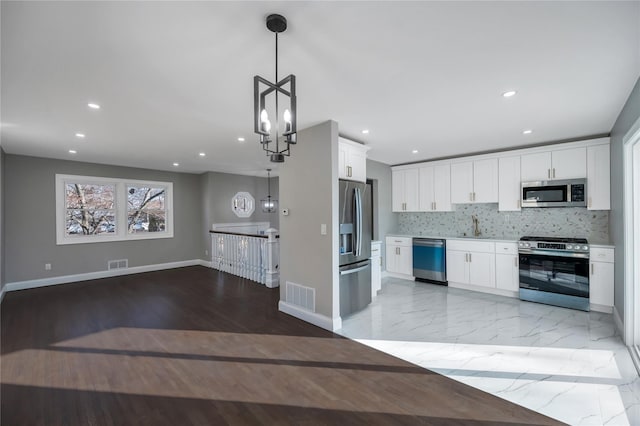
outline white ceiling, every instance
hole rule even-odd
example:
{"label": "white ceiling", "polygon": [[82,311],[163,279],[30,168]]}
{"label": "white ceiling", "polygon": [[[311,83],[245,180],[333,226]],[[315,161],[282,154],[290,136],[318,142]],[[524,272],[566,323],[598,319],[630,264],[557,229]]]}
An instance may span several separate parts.
{"label": "white ceiling", "polygon": [[[220,171],[264,175],[264,169],[273,165],[262,153],[252,126],[252,79],[255,74],[274,80],[274,38],[263,22],[268,13],[283,13],[289,21],[289,28],[280,38],[280,77],[293,72],[297,77],[299,129],[330,119],[338,121],[341,134],[371,146],[370,157],[387,165],[608,133],[640,74],[640,2],[180,2],[1,2],[1,144],[6,153],[10,153],[188,172]],[[85,107],[92,100],[103,107],[97,112]],[[500,93],[512,89],[519,92],[507,100]],[[74,137],[76,131],[87,135],[83,141]],[[521,133],[527,127],[534,130],[529,136]]]}

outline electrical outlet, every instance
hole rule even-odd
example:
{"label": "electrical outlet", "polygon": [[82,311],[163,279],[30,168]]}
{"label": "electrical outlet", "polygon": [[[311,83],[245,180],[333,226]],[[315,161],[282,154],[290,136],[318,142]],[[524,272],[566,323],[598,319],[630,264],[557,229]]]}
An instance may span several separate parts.
{"label": "electrical outlet", "polygon": [[327,225],[325,224],[321,224],[321,231],[320,229],[321,235],[326,235],[327,233]]}
{"label": "electrical outlet", "polygon": [[208,255],[208,250],[205,250],[205,255]]}
{"label": "electrical outlet", "polygon": [[52,269],[52,265],[50,263],[46,263],[45,266],[45,270],[47,270],[48,271]]}

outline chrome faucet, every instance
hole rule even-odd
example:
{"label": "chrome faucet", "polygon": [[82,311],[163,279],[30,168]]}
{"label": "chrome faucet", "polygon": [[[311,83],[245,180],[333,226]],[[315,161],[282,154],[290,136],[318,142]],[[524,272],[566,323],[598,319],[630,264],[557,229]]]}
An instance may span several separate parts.
{"label": "chrome faucet", "polygon": [[476,215],[472,215],[473,227],[474,228],[473,231],[475,237],[477,237],[481,235],[481,232],[479,228],[479,223],[478,219]]}

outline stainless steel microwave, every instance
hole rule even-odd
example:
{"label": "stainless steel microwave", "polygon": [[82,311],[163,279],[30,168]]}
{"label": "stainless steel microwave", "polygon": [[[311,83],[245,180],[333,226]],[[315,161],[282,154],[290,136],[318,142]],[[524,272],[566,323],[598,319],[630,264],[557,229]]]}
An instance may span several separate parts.
{"label": "stainless steel microwave", "polygon": [[542,181],[522,182],[521,189],[521,205],[523,208],[534,207],[586,207],[586,179],[572,179],[568,180],[554,180]]}

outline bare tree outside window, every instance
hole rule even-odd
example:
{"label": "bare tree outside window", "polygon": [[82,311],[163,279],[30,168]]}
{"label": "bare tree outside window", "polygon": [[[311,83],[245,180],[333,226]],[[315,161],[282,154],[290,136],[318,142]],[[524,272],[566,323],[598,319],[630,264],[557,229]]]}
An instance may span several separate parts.
{"label": "bare tree outside window", "polygon": [[128,233],[144,233],[161,232],[165,231],[167,214],[165,195],[165,188],[159,187],[141,186],[127,185],[127,200],[128,208],[127,213]]}
{"label": "bare tree outside window", "polygon": [[70,236],[75,235],[86,235],[113,234],[116,230],[115,207],[115,185],[67,183],[65,186],[65,206],[66,210],[65,233]]}

